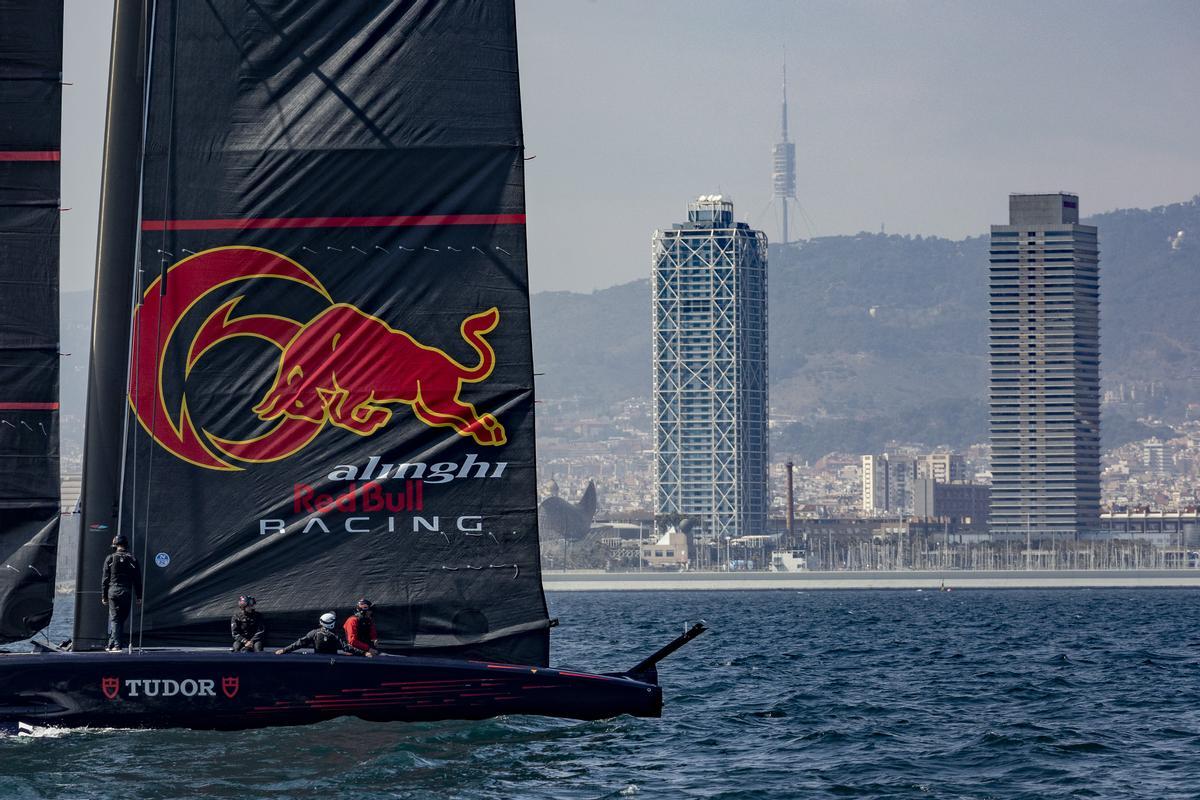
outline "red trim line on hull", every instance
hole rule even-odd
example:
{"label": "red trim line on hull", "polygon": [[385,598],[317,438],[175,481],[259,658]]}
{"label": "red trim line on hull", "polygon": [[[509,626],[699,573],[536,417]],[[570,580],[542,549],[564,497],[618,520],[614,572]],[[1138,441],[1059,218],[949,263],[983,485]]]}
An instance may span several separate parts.
{"label": "red trim line on hull", "polygon": [[453,214],[445,215],[317,217],[148,220],[142,222],[142,231],[181,231],[271,229],[321,228],[401,227],[429,227],[475,225],[525,225],[526,219],[525,214]]}
{"label": "red trim line on hull", "polygon": [[56,162],[60,161],[60,151],[55,150],[43,151],[8,151],[0,150],[0,162],[44,162],[51,161]]}
{"label": "red trim line on hull", "polygon": [[0,402],[0,411],[46,410],[59,410],[59,402]]}

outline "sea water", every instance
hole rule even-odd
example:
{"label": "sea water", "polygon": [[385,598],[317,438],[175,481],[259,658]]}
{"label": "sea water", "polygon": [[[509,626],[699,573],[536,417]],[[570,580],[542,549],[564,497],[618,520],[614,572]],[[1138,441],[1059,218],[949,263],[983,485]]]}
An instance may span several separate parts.
{"label": "sea water", "polygon": [[[356,720],[233,733],[91,730],[0,740],[0,798],[357,797],[446,798],[1085,798],[1200,798],[1200,595],[1190,590],[1127,590],[651,592],[553,593],[548,601],[563,624],[552,633],[555,665],[598,670],[625,669],[684,629],[685,622],[705,618],[714,629],[660,665],[667,707],[661,720],[624,718],[591,723],[516,717],[477,722],[371,724]],[[61,635],[68,621],[60,616],[54,626]]]}

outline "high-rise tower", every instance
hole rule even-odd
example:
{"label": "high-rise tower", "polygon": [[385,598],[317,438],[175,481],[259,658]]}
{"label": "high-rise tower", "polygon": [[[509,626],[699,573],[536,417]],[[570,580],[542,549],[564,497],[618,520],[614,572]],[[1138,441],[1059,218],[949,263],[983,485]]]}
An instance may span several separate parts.
{"label": "high-rise tower", "polygon": [[653,374],[656,512],[661,515],[681,515],[697,521],[701,541],[724,547],[728,538],[765,532],[767,515],[767,241],[764,234],[734,220],[733,203],[719,195],[706,195],[688,205],[688,221],[653,234]]}
{"label": "high-rise tower", "polygon": [[992,482],[989,525],[993,535],[1037,539],[1073,537],[1099,528],[1099,257],[1096,227],[1079,225],[1078,198],[1070,193],[1010,195],[1010,224],[991,226],[990,270],[990,438],[992,449]]}
{"label": "high-rise tower", "polygon": [[786,63],[783,68],[782,100],[781,113],[781,141],[774,145],[772,150],[773,162],[772,182],[774,198],[779,201],[781,214],[781,244],[787,244],[789,240],[788,226],[789,214],[789,200],[796,201],[795,146],[789,139],[788,130]]}

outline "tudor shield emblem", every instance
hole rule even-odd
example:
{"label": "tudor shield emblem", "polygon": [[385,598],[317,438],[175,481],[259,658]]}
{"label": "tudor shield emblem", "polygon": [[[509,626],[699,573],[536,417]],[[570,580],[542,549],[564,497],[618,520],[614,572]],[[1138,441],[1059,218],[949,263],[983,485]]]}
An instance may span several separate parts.
{"label": "tudor shield emblem", "polygon": [[115,700],[118,695],[120,688],[120,678],[107,676],[102,678],[101,684],[104,695],[110,700]]}
{"label": "tudor shield emblem", "polygon": [[232,699],[236,696],[239,690],[239,679],[236,675],[232,677],[222,677],[221,684],[223,693],[227,698]]}

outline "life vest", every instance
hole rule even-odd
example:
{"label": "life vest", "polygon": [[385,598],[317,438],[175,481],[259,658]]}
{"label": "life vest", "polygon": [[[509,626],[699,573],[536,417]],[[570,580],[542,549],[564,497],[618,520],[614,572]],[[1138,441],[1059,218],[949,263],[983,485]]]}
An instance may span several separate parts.
{"label": "life vest", "polygon": [[321,628],[313,630],[310,634],[310,638],[312,639],[314,652],[322,654],[336,654],[341,649],[341,641],[334,631]]}
{"label": "life vest", "polygon": [[345,621],[344,627],[347,643],[352,647],[365,651],[371,649],[373,641],[377,640],[377,632],[373,621],[365,619],[356,613]]}
{"label": "life vest", "polygon": [[142,587],[137,585],[139,571],[137,559],[130,553],[123,551],[116,551],[109,556],[108,592],[138,590]]}

